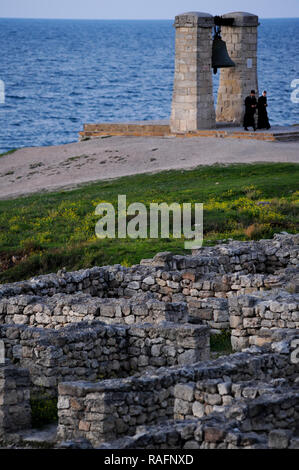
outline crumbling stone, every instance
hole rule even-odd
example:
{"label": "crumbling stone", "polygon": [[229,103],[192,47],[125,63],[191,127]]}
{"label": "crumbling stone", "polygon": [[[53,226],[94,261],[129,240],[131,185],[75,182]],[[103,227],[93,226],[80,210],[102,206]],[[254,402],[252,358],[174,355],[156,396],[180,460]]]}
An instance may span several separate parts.
{"label": "crumbling stone", "polygon": [[[58,394],[58,445],[67,448],[91,447],[116,445],[120,448],[176,448],[181,449],[210,448],[298,448],[298,364],[295,345],[299,344],[298,281],[298,235],[279,234],[272,239],[255,242],[236,242],[204,248],[186,256],[163,253],[128,269],[119,265],[100,267],[69,273],[63,270],[56,274],[36,277],[28,281],[0,286],[0,339],[4,344],[6,357],[14,361],[12,380],[15,384],[6,405],[1,435],[8,438],[15,417],[13,407],[17,407],[21,422],[16,421],[16,430],[29,425],[29,390],[54,396]],[[237,353],[209,361],[209,327],[216,333],[230,328],[232,345]],[[8,387],[0,379],[0,398]],[[19,381],[23,373],[27,378],[23,385]]]}

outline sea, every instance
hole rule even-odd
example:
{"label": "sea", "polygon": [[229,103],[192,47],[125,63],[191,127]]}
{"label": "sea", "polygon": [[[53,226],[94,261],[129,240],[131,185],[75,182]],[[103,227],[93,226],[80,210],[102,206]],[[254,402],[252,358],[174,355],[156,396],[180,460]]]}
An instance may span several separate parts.
{"label": "sea", "polygon": [[[60,20],[0,19],[0,99],[1,95],[1,84],[5,86],[5,102],[0,104],[0,153],[19,147],[57,145],[76,141],[84,123],[160,120],[169,119],[171,106],[174,70],[175,34],[172,20],[151,21],[111,20]],[[286,125],[299,123],[299,103],[291,102],[294,80],[298,79],[297,89],[299,86],[299,19],[261,19],[259,28],[258,69],[260,91],[267,89],[268,95],[270,123],[274,125]],[[216,96],[219,79],[219,73],[214,78],[214,92]]]}

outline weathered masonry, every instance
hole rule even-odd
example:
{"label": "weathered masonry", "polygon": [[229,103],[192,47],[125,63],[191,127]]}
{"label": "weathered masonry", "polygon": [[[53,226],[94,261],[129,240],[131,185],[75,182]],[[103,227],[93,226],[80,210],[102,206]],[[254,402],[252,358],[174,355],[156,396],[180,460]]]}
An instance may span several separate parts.
{"label": "weathered masonry", "polygon": [[[0,447],[26,447],[36,443],[36,431],[31,430],[32,399],[57,401],[58,422],[51,436],[51,446],[66,448],[158,448],[168,449],[217,448],[299,448],[299,284],[298,280],[299,236],[282,233],[269,240],[242,242],[234,241],[200,249],[187,256],[159,253],[152,259],[143,259],[139,265],[124,267],[120,265],[96,267],[70,273],[63,270],[26,281],[0,286]],[[210,360],[210,336],[220,335],[221,330],[230,331],[234,353]]]}
{"label": "weathered masonry", "polygon": [[[273,447],[291,447],[299,446],[298,426],[299,412],[299,389],[295,382],[298,377],[298,365],[290,363],[290,338],[285,343],[285,349],[283,353],[258,349],[220,358],[214,361],[199,363],[189,367],[162,369],[155,375],[116,381],[65,383],[59,385],[59,416],[58,437],[59,441],[88,441],[94,446],[108,447],[104,442],[111,441],[110,448],[164,448],[168,449],[225,448],[265,448],[272,447],[270,431],[281,432],[284,444],[278,441]],[[182,429],[182,435],[177,434],[177,428]],[[277,343],[272,343],[272,348],[277,349]]]}
{"label": "weathered masonry", "polygon": [[175,73],[172,107],[170,126],[172,133],[181,133],[194,132],[201,129],[212,129],[216,127],[216,121],[233,123],[237,125],[241,124],[243,118],[245,98],[253,88],[258,92],[257,68],[257,44],[258,16],[243,12],[229,13],[223,16],[221,30],[222,38],[226,43],[228,54],[235,63],[235,67],[221,69],[217,108],[215,113],[213,93],[212,68],[213,29],[217,23],[214,17],[207,13],[191,12],[179,15],[175,18],[176,38]]}

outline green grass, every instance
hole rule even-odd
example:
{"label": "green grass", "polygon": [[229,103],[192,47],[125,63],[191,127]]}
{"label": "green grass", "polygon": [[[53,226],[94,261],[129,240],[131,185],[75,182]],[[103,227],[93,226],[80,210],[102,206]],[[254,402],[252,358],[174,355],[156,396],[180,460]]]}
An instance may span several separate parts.
{"label": "green grass", "polygon": [[4,153],[2,153],[0,155],[0,157],[7,155],[12,154],[18,150],[19,149],[12,149],[8,151]]}
{"label": "green grass", "polygon": [[30,401],[31,406],[31,410],[32,428],[40,428],[47,424],[51,424],[57,422],[58,418],[57,409],[57,398],[32,398]]}
{"label": "green grass", "polygon": [[221,334],[211,335],[210,340],[210,344],[211,352],[217,353],[225,355],[230,354],[233,352],[231,344],[231,331],[229,330],[223,330],[222,329]]}
{"label": "green grass", "polygon": [[[96,223],[100,218],[93,213],[100,202],[111,202],[116,209],[118,195],[127,195],[127,204],[134,202],[144,203],[148,208],[151,202],[204,203],[204,243],[213,244],[216,240],[231,238],[242,240],[265,238],[271,238],[274,233],[285,231],[295,233],[298,229],[298,194],[299,164],[261,164],[225,166],[216,165],[208,167],[203,166],[189,171],[168,171],[152,175],[145,174],[85,185],[76,190],[34,195],[27,197],[4,201],[0,201],[0,271],[0,282],[10,282],[28,278],[34,275],[56,271],[62,267],[72,270],[94,266],[118,263],[128,266],[139,263],[141,259],[151,257],[160,251],[171,251],[177,253],[191,253],[184,250],[184,239],[175,239],[171,236],[167,239],[132,239],[98,240],[94,232]],[[13,264],[11,260],[13,255],[19,260]]]}

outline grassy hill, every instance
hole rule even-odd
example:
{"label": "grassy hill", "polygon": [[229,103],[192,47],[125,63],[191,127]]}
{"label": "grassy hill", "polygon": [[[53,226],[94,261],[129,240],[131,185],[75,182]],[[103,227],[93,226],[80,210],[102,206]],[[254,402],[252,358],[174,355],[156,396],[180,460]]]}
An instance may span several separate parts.
{"label": "grassy hill", "polygon": [[127,195],[127,203],[138,202],[144,203],[149,209],[150,202],[204,203],[204,244],[213,244],[216,240],[231,238],[242,240],[269,238],[276,232],[286,231],[295,233],[298,229],[299,175],[299,164],[264,164],[260,164],[199,167],[188,171],[169,171],[156,174],[145,174],[90,184],[75,190],[44,194],[4,201],[0,201],[0,283],[9,282],[28,278],[34,275],[56,271],[62,267],[72,270],[94,266],[119,263],[127,266],[138,263],[140,259],[152,257],[159,251],[172,251],[178,253],[191,253],[184,250],[184,241],[172,238],[154,240],[148,239],[98,240],[95,235],[95,226],[100,217],[95,215],[95,207],[102,202],[111,202],[117,210],[118,195]]}

